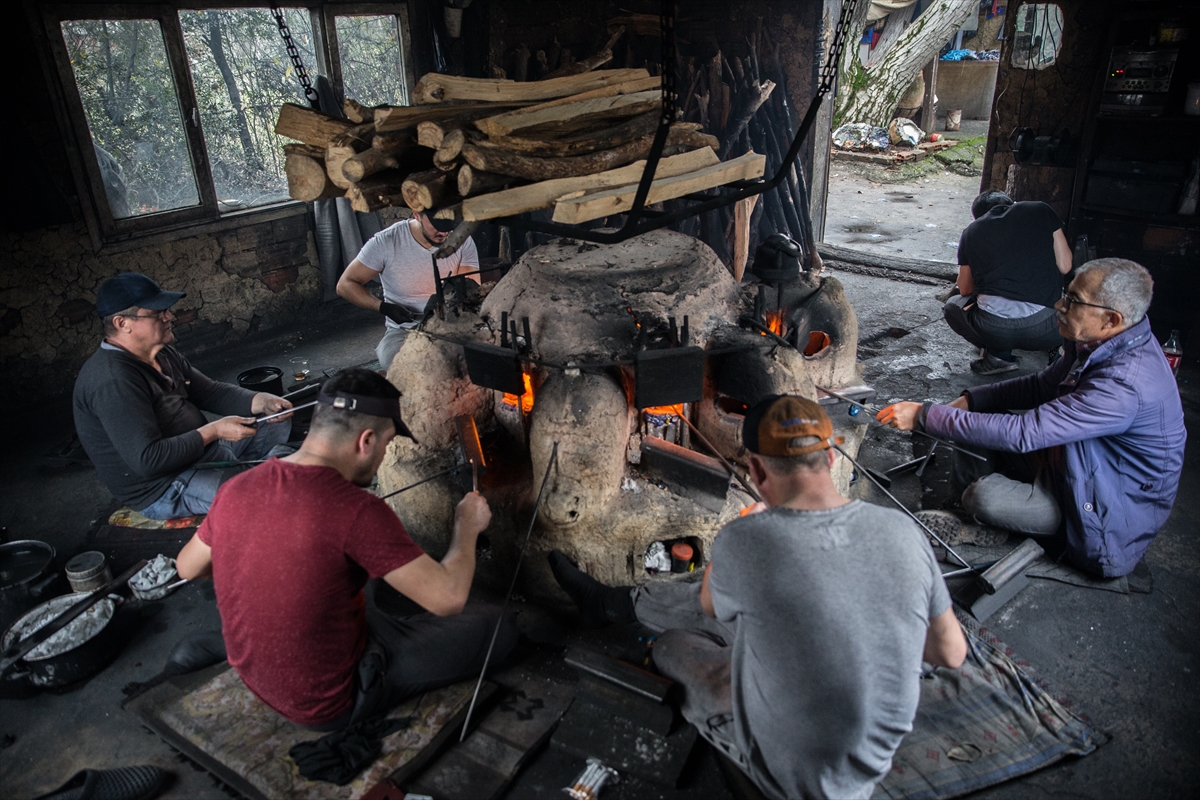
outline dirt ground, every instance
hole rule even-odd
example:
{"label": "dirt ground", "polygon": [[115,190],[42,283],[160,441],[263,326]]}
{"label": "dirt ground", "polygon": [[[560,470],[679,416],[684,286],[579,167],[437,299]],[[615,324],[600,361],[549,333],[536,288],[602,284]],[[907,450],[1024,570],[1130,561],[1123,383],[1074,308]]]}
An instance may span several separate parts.
{"label": "dirt ground", "polygon": [[955,147],[920,161],[891,168],[834,159],[831,163],[824,242],[851,247],[875,254],[955,263],[960,232],[971,222],[970,203],[979,192],[984,138],[971,135]]}

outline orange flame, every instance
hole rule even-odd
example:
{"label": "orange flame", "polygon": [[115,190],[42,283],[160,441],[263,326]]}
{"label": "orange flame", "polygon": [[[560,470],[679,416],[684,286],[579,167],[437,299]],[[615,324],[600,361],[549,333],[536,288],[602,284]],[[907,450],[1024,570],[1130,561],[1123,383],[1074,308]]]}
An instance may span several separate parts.
{"label": "orange flame", "polygon": [[779,309],[766,312],[766,320],[768,329],[777,336],[782,336],[784,332],[783,315],[783,311]]}
{"label": "orange flame", "polygon": [[669,415],[678,416],[682,416],[684,412],[683,404],[670,405],[644,408],[643,412],[647,414],[663,416]]}
{"label": "orange flame", "polygon": [[503,394],[502,401],[507,404],[513,406],[520,406],[521,411],[527,414],[531,412],[534,405],[534,398],[531,377],[528,373],[523,373],[524,391],[520,398],[516,395],[508,393]]}

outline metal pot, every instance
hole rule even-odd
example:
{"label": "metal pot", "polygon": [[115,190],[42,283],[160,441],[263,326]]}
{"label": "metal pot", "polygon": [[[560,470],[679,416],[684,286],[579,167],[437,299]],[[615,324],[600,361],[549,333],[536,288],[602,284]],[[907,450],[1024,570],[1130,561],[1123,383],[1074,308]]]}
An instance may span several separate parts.
{"label": "metal pot", "polygon": [[57,575],[53,568],[56,551],[50,544],[34,540],[19,540],[0,545],[0,628],[5,628],[31,607],[42,600]]}
{"label": "metal pot", "polygon": [[[105,597],[61,631],[27,655],[17,666],[26,671],[29,684],[40,687],[53,687],[66,685],[94,674],[107,665],[116,656],[117,644],[111,623],[116,609],[115,602]],[[0,642],[0,649],[7,649],[41,625],[30,624],[40,616],[49,616],[52,620],[82,598],[80,594],[67,594],[43,603],[25,614],[6,630]],[[89,626],[91,630],[80,634],[80,629]]]}

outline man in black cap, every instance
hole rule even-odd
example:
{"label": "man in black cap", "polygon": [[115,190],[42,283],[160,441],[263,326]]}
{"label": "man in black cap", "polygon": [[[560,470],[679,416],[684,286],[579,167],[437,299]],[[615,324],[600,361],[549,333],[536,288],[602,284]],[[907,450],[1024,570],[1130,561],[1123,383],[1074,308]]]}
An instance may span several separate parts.
{"label": "man in black cap", "polygon": [[[186,294],[166,291],[148,276],[126,272],[106,281],[97,292],[96,310],[103,322],[104,340],[80,371],[74,388],[73,409],[77,435],[103,482],[117,499],[154,520],[206,513],[220,483],[230,474],[223,469],[195,469],[203,462],[250,461],[292,451],[284,446],[290,433],[290,421],[276,420],[256,426],[252,415],[285,411],[292,403],[277,396],[211,380],[188,362],[174,347],[172,306]],[[209,423],[203,412],[224,415]]]}
{"label": "man in black cap", "polygon": [[923,533],[901,512],[845,498],[835,489],[830,470],[835,457],[832,423],[817,403],[797,396],[770,396],[748,410],[742,430],[750,474],[764,502],[718,532],[702,583],[655,583],[636,588],[604,586],[571,565],[560,552],[549,554],[555,577],[592,623],[635,622],[663,631],[652,652],[656,667],[684,687],[682,714],[712,744],[742,768],[766,796],[778,799],[808,797],[866,798],[891,767],[892,756],[912,724],[917,707],[922,661],[957,669],[966,656],[966,643],[935,557]]}
{"label": "man in black cap", "polygon": [[[378,233],[367,242],[339,279],[336,289],[339,296],[360,307],[380,313],[386,317],[386,332],[375,350],[385,371],[400,348],[409,329],[422,319],[429,298],[436,293],[431,252],[443,243],[456,223],[448,220],[436,220],[424,212],[417,212],[412,219],[402,220]],[[478,251],[469,237],[454,254],[436,261],[442,278],[479,270]],[[375,279],[382,284],[383,300],[376,298],[365,286]],[[471,277],[478,283],[478,274]]]}
{"label": "man in black cap", "polygon": [[[379,374],[352,367],[323,386],[308,435],[297,452],[243,473],[222,487],[205,522],[177,557],[177,569],[183,578],[213,577],[228,659],[248,688],[285,718],[312,729],[330,731],[379,716],[405,696],[479,675],[500,611],[497,606],[466,603],[474,574],[477,537],[491,521],[489,505],[479,492],[468,493],[458,505],[446,555],[437,562],[414,543],[386,501],[360,489],[372,481],[395,435],[411,435],[400,419],[399,391]],[[492,664],[500,663],[517,642],[517,630],[510,614],[499,625]]]}

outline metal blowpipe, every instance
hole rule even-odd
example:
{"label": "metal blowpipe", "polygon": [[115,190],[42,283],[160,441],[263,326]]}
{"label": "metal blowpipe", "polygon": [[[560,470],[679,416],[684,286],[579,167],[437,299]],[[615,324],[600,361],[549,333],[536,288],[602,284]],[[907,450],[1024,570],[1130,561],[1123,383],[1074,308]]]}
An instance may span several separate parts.
{"label": "metal blowpipe", "polygon": [[[934,442],[942,444],[956,451],[981,461],[986,461],[987,458],[939,437],[915,429],[910,432],[916,435],[933,440]],[[820,391],[836,399],[867,411],[872,417],[882,409],[857,401],[826,388],[819,386],[814,387]]]}
{"label": "metal blowpipe", "polygon": [[558,442],[553,443],[552,452],[539,490],[526,535],[522,543],[510,585],[505,597],[486,653],[484,662],[463,725],[459,741],[462,742],[466,737],[473,712],[493,651],[499,630],[516,584],[525,551],[535,525],[548,481],[557,458]]}

